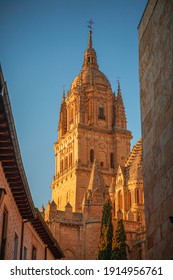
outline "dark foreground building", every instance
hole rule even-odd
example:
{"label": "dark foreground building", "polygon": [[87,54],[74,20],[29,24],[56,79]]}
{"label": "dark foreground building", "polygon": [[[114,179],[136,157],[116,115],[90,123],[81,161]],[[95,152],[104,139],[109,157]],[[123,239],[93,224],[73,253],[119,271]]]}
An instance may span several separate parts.
{"label": "dark foreground building", "polygon": [[144,179],[145,201],[146,233],[147,237],[147,250],[146,259],[173,259],[173,226],[172,222],[173,212],[173,0],[149,0],[139,26],[139,52],[140,74],[140,89],[141,109],[142,127],[143,149],[143,169]]}

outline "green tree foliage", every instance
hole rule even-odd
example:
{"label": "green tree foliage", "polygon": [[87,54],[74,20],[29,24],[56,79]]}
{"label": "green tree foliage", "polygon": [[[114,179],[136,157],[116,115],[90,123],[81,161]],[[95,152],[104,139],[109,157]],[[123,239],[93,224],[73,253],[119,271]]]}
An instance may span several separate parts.
{"label": "green tree foliage", "polygon": [[112,219],[112,214],[111,210],[112,210],[111,204],[109,199],[107,199],[104,205],[103,209],[102,222],[100,236],[99,252],[98,257],[99,260],[109,260],[111,259],[112,243],[113,230]]}
{"label": "green tree foliage", "polygon": [[126,246],[126,235],[123,223],[124,222],[120,219],[121,220],[117,220],[116,226],[115,226],[113,234],[112,243],[112,250],[111,259],[114,260],[125,260],[127,259]]}

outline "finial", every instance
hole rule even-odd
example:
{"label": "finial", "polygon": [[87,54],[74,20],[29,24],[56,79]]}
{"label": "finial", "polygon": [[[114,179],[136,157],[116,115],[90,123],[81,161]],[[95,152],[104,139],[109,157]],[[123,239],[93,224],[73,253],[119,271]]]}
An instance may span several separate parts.
{"label": "finial", "polygon": [[62,100],[63,101],[65,101],[65,85],[63,85]]}
{"label": "finial", "polygon": [[89,22],[88,21],[89,26],[88,24],[89,32],[89,38],[88,47],[91,48],[92,48],[92,34],[93,32],[92,31],[94,22],[93,22],[91,18]]}
{"label": "finial", "polygon": [[120,81],[120,77],[117,78],[118,88],[118,94],[121,94]]}
{"label": "finial", "polygon": [[118,75],[117,79],[118,87],[120,84],[120,77]]}

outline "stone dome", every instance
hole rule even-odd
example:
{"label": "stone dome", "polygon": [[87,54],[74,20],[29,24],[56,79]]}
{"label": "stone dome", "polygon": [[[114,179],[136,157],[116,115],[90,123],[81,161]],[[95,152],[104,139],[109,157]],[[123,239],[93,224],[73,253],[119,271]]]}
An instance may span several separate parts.
{"label": "stone dome", "polygon": [[106,88],[111,88],[111,86],[109,81],[107,78],[100,70],[91,68],[87,68],[83,70],[76,76],[71,85],[71,89],[73,89],[79,86],[83,86],[85,88],[90,85],[94,85],[99,86]]}
{"label": "stone dome", "polygon": [[99,66],[98,66],[96,53],[92,46],[92,33],[90,30],[89,37],[88,47],[86,50],[84,54],[84,60],[82,68],[82,71],[76,76],[71,85],[71,89],[73,89],[77,87],[82,86],[85,88],[88,86],[94,85],[96,86],[100,86],[100,88],[105,88],[103,89],[111,88],[110,82],[109,81],[105,75],[99,70]]}

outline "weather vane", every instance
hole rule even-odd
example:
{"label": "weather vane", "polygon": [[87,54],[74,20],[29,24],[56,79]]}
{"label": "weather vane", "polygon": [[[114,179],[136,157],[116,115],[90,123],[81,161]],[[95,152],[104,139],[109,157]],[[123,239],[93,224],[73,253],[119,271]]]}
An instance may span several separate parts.
{"label": "weather vane", "polygon": [[91,18],[90,21],[88,23],[89,25],[88,26],[90,30],[91,33],[92,31],[94,22],[93,22]]}

